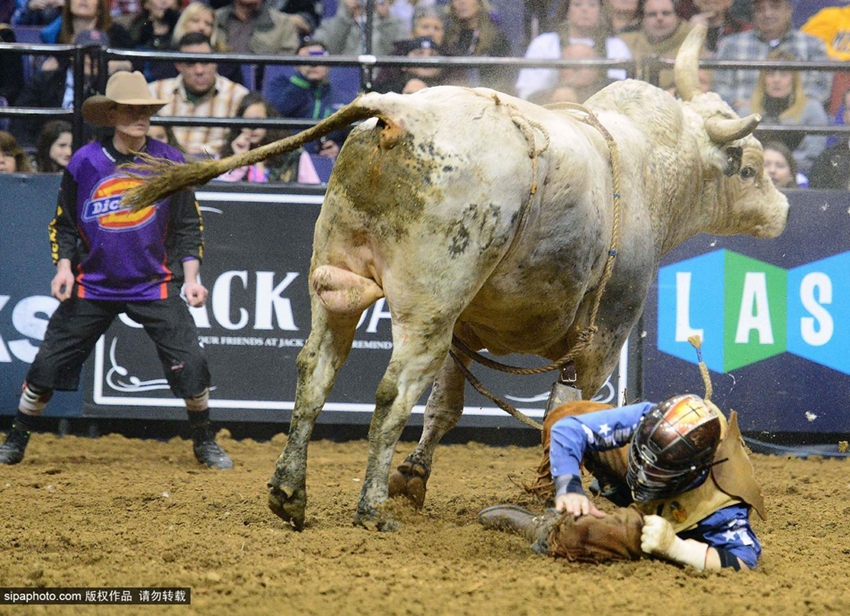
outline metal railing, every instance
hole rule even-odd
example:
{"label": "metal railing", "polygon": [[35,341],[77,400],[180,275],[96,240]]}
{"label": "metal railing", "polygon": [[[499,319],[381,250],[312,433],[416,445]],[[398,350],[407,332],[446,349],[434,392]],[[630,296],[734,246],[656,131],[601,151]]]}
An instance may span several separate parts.
{"label": "metal railing", "polygon": [[[209,62],[258,66],[279,65],[293,66],[312,65],[326,65],[330,67],[360,67],[361,91],[371,91],[376,70],[383,68],[463,68],[467,69],[498,68],[513,70],[528,68],[560,69],[594,67],[601,70],[622,69],[628,77],[643,75],[649,83],[658,84],[660,71],[673,67],[673,60],[650,57],[640,63],[602,59],[539,59],[488,57],[439,57],[419,58],[365,55],[349,56],[302,56],[260,55],[229,53],[194,53],[142,51],[68,45],[17,44],[0,44],[0,54],[67,57],[73,59],[74,83],[74,109],[54,108],[8,107],[0,108],[0,117],[52,117],[69,118],[72,123],[75,149],[83,143],[84,125],[80,110],[84,94],[84,56],[88,54],[96,67],[94,81],[96,90],[103,92],[108,73],[107,67],[110,60],[127,60],[132,63],[151,62]],[[261,127],[300,130],[314,126],[317,120],[288,118],[260,119],[170,117],[153,116],[152,124],[166,126]],[[766,68],[833,72],[841,69],[843,65],[832,62],[795,62],[768,60],[742,62],[705,60],[699,66],[709,70],[757,70]],[[816,135],[850,134],[850,127],[837,125],[803,126],[764,124],[756,132],[803,132]]]}

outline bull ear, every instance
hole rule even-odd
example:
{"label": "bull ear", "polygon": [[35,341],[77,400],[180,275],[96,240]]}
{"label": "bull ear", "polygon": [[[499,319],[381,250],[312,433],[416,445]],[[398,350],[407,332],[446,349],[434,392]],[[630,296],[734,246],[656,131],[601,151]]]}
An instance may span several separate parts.
{"label": "bull ear", "polygon": [[752,133],[758,125],[761,120],[761,116],[757,114],[752,114],[744,118],[726,119],[728,118],[712,117],[706,119],[704,124],[708,135],[711,141],[720,144],[728,143],[744,137]]}
{"label": "bull ear", "polygon": [[725,176],[730,177],[737,174],[741,170],[743,148],[739,147],[730,147],[725,149],[725,153],[727,158],[727,163],[724,172]]}
{"label": "bull ear", "polygon": [[684,101],[688,101],[698,94],[702,93],[698,79],[699,58],[706,36],[707,28],[700,24],[693,27],[680,47],[674,63],[674,79],[677,91]]}

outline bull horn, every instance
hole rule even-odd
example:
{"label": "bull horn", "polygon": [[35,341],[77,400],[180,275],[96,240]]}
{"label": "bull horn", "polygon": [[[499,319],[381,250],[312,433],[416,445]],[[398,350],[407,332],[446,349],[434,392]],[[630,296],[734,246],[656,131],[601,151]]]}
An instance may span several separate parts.
{"label": "bull horn", "polygon": [[704,25],[700,24],[693,27],[680,47],[674,63],[674,79],[677,91],[683,100],[688,101],[698,94],[702,93],[699,83],[698,72],[700,55],[708,32]]}
{"label": "bull horn", "polygon": [[744,137],[752,133],[756,128],[762,119],[760,115],[756,114],[752,114],[744,118],[729,119],[717,117],[717,116],[706,119],[704,124],[708,135],[712,142],[720,144],[728,143]]}

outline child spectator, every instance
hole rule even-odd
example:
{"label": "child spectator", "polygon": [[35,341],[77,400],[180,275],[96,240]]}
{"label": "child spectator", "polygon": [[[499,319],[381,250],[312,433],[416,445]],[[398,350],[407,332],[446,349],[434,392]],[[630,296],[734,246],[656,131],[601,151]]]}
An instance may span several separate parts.
{"label": "child spectator", "polygon": [[54,120],[45,124],[38,138],[34,160],[36,171],[42,173],[55,173],[62,172],[66,167],[73,153],[72,146],[72,127],[69,122],[62,120]]}
{"label": "child spectator", "polygon": [[[215,178],[222,181],[273,182],[319,184],[320,180],[310,157],[302,147],[294,151],[288,152],[255,164],[235,169]],[[276,129],[256,128],[235,128],[231,129],[221,154],[223,158],[235,154],[240,154],[278,140],[286,136],[288,132]],[[236,118],[277,118],[279,114],[260,94],[251,92],[244,98],[236,114]]]}
{"label": "child spectator", "polygon": [[5,131],[0,131],[0,173],[30,173],[32,170],[28,156],[12,134]]}
{"label": "child spectator", "polygon": [[[281,75],[272,80],[267,87],[269,101],[284,118],[298,118],[320,120],[329,116],[340,107],[351,101],[339,100],[329,80],[329,66],[320,64],[296,66],[296,73],[290,76]],[[339,130],[305,146],[308,152],[331,158],[335,157],[347,134],[347,130]],[[328,50],[323,42],[316,40],[303,42],[296,55],[305,56],[323,57],[328,55]]]}
{"label": "child spectator", "polygon": [[782,189],[804,187],[808,186],[808,179],[804,175],[797,172],[797,166],[791,151],[784,143],[774,141],[770,141],[763,144],[764,154],[764,168],[777,188]]}

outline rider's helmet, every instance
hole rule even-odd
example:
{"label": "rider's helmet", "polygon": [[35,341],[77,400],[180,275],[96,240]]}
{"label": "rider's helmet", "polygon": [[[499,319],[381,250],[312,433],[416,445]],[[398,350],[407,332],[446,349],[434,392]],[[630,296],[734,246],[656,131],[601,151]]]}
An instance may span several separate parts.
{"label": "rider's helmet", "polygon": [[642,417],[630,445],[626,480],[635,501],[648,501],[669,498],[699,485],[706,477],[721,439],[721,421],[718,409],[712,404],[695,395],[687,394],[671,398],[657,405]]}

